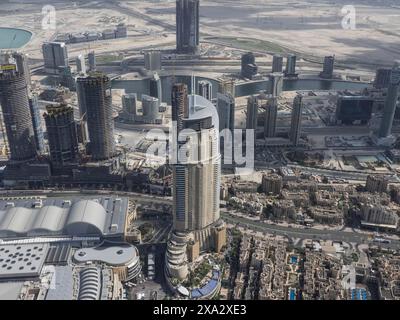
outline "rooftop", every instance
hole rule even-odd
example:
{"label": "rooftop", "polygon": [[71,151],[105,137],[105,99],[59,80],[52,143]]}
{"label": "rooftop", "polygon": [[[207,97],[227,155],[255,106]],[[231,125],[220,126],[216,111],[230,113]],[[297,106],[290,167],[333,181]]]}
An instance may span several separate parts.
{"label": "rooftop", "polygon": [[112,266],[127,265],[134,261],[138,261],[139,259],[137,248],[131,245],[127,244],[120,244],[116,245],[108,244],[102,245],[92,248],[85,248],[77,250],[74,255],[74,259],[79,263],[83,263],[91,261],[96,261],[105,263]]}
{"label": "rooftop", "polygon": [[83,199],[79,197],[67,199],[57,198],[25,199],[0,200],[0,238],[27,237],[66,235],[73,236],[95,235],[102,236],[123,234],[125,227],[125,220],[128,208],[128,199],[124,198],[104,197],[92,199]]}
{"label": "rooftop", "polygon": [[27,244],[23,245],[0,245],[0,279],[30,278],[38,277],[46,258],[48,249],[48,244]]}

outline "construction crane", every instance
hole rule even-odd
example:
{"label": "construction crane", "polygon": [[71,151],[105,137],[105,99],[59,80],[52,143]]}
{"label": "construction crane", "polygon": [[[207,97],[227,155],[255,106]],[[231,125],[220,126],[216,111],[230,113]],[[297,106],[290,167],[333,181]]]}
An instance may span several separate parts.
{"label": "construction crane", "polygon": [[3,119],[3,112],[0,112],[0,130],[2,135],[4,146],[3,151],[4,149],[4,155],[8,157],[9,153],[9,146],[6,131],[5,133],[5,129]]}

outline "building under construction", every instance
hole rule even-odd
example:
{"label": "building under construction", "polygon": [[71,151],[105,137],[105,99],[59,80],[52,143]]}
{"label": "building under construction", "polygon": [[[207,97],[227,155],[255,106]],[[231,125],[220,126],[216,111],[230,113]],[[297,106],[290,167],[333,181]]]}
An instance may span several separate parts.
{"label": "building under construction", "polygon": [[[83,103],[86,115],[85,117],[87,122],[90,143],[88,145],[88,152],[91,156],[93,160],[106,160],[112,158],[115,153],[114,130],[114,126],[112,105],[111,84],[110,80],[105,74],[99,72],[91,73],[87,76],[76,79],[81,92],[81,99],[79,103]],[[82,112],[81,105],[80,108]]]}
{"label": "building under construction", "polygon": [[76,125],[74,119],[73,108],[64,104],[61,105],[50,105],[46,107],[47,112],[44,115],[47,131],[49,146],[50,156],[53,166],[61,167],[67,164],[78,162],[78,143],[76,129]]}
{"label": "building under construction", "polygon": [[28,90],[24,74],[14,71],[0,73],[0,102],[2,110],[4,123],[8,140],[10,155],[10,159],[16,161],[32,159],[36,157],[36,151],[33,126],[29,104]]}

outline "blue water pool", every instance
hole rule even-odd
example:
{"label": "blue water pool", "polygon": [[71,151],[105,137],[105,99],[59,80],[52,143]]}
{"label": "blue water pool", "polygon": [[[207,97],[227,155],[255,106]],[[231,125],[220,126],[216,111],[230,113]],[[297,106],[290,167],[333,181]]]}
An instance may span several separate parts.
{"label": "blue water pool", "polygon": [[290,263],[293,264],[297,264],[298,260],[298,257],[296,256],[291,256],[290,259]]}
{"label": "blue water pool", "polygon": [[30,40],[32,36],[32,33],[26,30],[13,28],[8,28],[0,27],[0,49],[15,49],[20,48],[27,44]]}
{"label": "blue water pool", "polygon": [[351,300],[367,300],[367,291],[363,288],[358,288],[354,289],[351,289],[350,296],[351,296]]}
{"label": "blue water pool", "polygon": [[296,300],[296,290],[294,289],[290,289],[289,294],[289,300]]}

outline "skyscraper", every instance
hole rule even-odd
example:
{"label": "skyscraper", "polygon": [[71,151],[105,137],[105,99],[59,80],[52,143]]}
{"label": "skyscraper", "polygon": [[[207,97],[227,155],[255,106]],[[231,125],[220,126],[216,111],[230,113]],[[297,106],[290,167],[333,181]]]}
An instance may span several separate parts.
{"label": "skyscraper", "polygon": [[287,57],[286,66],[285,73],[284,73],[286,77],[295,77],[297,76],[296,69],[296,63],[297,59],[296,55],[290,55]]}
{"label": "skyscraper", "polygon": [[198,82],[198,94],[206,99],[211,101],[213,97],[212,94],[212,83],[206,80],[202,80]]}
{"label": "skyscraper", "polygon": [[74,120],[73,108],[64,104],[59,105],[50,105],[46,107],[46,112],[44,115],[47,131],[49,146],[50,156],[52,163],[55,167],[62,167],[69,163],[74,163],[78,161],[78,142],[76,128],[76,124]]}
{"label": "skyscraper", "polygon": [[248,97],[247,104],[247,112],[246,125],[246,129],[252,129],[256,130],[257,128],[257,120],[258,110],[259,104],[258,97],[254,95]]}
{"label": "skyscraper", "polygon": [[255,61],[255,57],[253,53],[252,52],[248,52],[248,53],[242,55],[241,60],[241,76],[244,78],[252,79],[258,72],[258,68]]}
{"label": "skyscraper", "polygon": [[86,66],[85,59],[83,55],[79,55],[76,59],[75,61],[76,63],[77,72],[85,74],[86,72]]}
{"label": "skyscraper", "polygon": [[[0,66],[1,64],[8,65],[13,65],[15,66],[15,70],[19,73],[24,74],[28,88],[28,90],[31,85],[31,80],[29,64],[27,55],[23,53],[15,51],[11,52],[8,52],[0,53]],[[8,69],[10,69],[10,66],[8,66]]]}
{"label": "skyscraper", "polygon": [[79,113],[82,120],[86,121],[87,109],[86,105],[85,92],[84,83],[83,81],[79,81],[79,79],[85,77],[83,76],[76,78],[76,89],[78,105],[79,109]]}
{"label": "skyscraper", "polygon": [[87,71],[95,71],[96,69],[96,58],[95,53],[96,52],[92,51],[90,52],[89,52],[88,56],[88,60],[89,70]]}
{"label": "skyscraper", "polygon": [[383,118],[382,118],[379,130],[379,138],[383,138],[387,137],[391,134],[394,117],[396,109],[399,92],[400,84],[400,61],[396,61],[391,71],[390,81],[387,95],[383,112]]}
{"label": "skyscraper", "polygon": [[199,0],[176,0],[176,38],[177,52],[183,54],[196,54],[198,51],[200,34],[199,27]]}
{"label": "skyscraper", "polygon": [[173,85],[172,90],[171,100],[172,112],[172,121],[176,121],[177,130],[178,134],[183,128],[183,118],[187,118],[189,111],[188,90],[187,85],[182,83],[178,83]]}
{"label": "skyscraper", "polygon": [[161,51],[157,50],[154,50],[150,51],[146,51],[144,54],[144,59],[145,69],[151,71],[156,71],[161,70],[162,66],[162,56]]}
{"label": "skyscraper", "polygon": [[68,67],[60,67],[59,70],[58,68],[60,77],[59,76],[60,83],[61,85],[70,89],[71,90],[77,89],[76,88],[76,80],[73,74],[72,75],[72,70],[71,66],[66,66]]}
{"label": "skyscraper", "polygon": [[234,97],[230,94],[228,93],[226,94],[222,94],[218,93],[217,96],[217,109],[219,120],[219,130],[221,131],[224,129],[228,129],[232,131],[234,130],[235,116],[235,101]]}
{"label": "skyscraper", "polygon": [[[202,233],[205,229],[214,223],[219,219],[219,198],[220,176],[220,158],[217,127],[219,125],[214,123],[215,119],[209,113],[190,109],[194,112],[182,119],[184,129],[192,129],[189,131],[182,131],[183,139],[180,141],[185,141],[187,148],[180,148],[180,154],[179,163],[173,166],[173,175],[174,187],[173,192],[174,214],[174,230],[179,231],[190,231],[195,233],[196,240],[201,242],[200,247],[204,247],[208,246],[206,237],[207,233]],[[190,100],[191,107],[195,104],[208,108],[214,108],[214,106],[207,100],[199,96],[191,95]]]}
{"label": "skyscraper", "polygon": [[130,94],[126,94],[122,95],[122,107],[123,111],[127,113],[135,116],[137,113],[137,94],[135,93],[128,93]]}
{"label": "skyscraper", "polygon": [[41,116],[39,107],[38,98],[37,94],[32,94],[29,98],[29,104],[32,122],[34,132],[34,136],[36,148],[39,154],[45,153],[44,152],[45,148],[44,143],[44,137],[41,120]]}
{"label": "skyscraper", "polygon": [[44,62],[45,71],[49,73],[57,74],[61,73],[60,69],[64,68],[69,66],[68,58],[68,54],[66,45],[62,42],[47,42],[42,45],[42,47]]}
{"label": "skyscraper", "polygon": [[170,235],[166,253],[166,273],[167,279],[176,278],[181,280],[185,279],[188,273],[187,261],[192,261],[202,252],[212,249],[218,251],[226,242],[226,232],[224,224],[220,219],[219,206],[220,175],[221,173],[216,110],[212,103],[203,97],[196,95],[191,95],[182,100],[188,101],[189,111],[182,119],[183,128],[188,130],[181,131],[182,137],[180,144],[179,162],[172,165],[173,173],[173,231]]}
{"label": "skyscraper", "polygon": [[28,86],[28,89],[31,85],[31,78],[29,65],[29,61],[28,56],[20,52],[13,52],[12,56],[14,59],[17,67],[17,71],[24,74],[26,82]]}
{"label": "skyscraper", "polygon": [[0,102],[2,110],[4,123],[8,140],[11,160],[26,160],[35,158],[36,154],[36,150],[33,125],[29,104],[28,90],[24,74],[13,71],[9,72],[0,73]]}
{"label": "skyscraper", "polygon": [[89,152],[91,155],[93,160],[105,160],[113,157],[115,153],[114,130],[114,125],[112,104],[111,85],[110,79],[102,73],[98,72],[94,73],[90,73],[88,76],[78,78],[77,81],[82,91],[82,97],[86,111],[86,119],[88,128],[90,144],[89,145]]}
{"label": "skyscraper", "polygon": [[264,107],[265,107],[265,112],[264,133],[264,137],[266,138],[270,138],[275,137],[276,131],[277,112],[278,108],[277,98],[272,96],[267,99],[267,102]]}
{"label": "skyscraper", "polygon": [[276,97],[280,96],[281,93],[283,89],[283,73],[271,73],[270,75],[269,73],[270,89],[270,94],[271,94]]}
{"label": "skyscraper", "polygon": [[151,79],[149,81],[149,94],[150,96],[158,99],[160,104],[162,101],[162,82],[158,74],[156,72]]}
{"label": "skyscraper", "polygon": [[335,57],[333,56],[326,56],[324,59],[323,66],[323,70],[320,74],[320,77],[323,78],[328,79],[332,79],[333,77],[334,65],[335,61]]}
{"label": "skyscraper", "polygon": [[392,69],[390,68],[379,68],[376,70],[376,74],[374,82],[374,88],[379,89],[388,88],[390,82],[390,78]]}
{"label": "skyscraper", "polygon": [[158,118],[159,120],[159,100],[156,98],[146,95],[142,95],[141,98],[142,103],[143,117],[147,124],[148,123],[155,123]]}
{"label": "skyscraper", "polygon": [[299,94],[294,98],[293,105],[291,122],[291,126],[289,134],[290,141],[292,142],[294,146],[297,146],[299,142],[301,133],[302,119],[302,110],[303,108],[302,95]]}
{"label": "skyscraper", "polygon": [[234,156],[234,151],[233,147],[234,141],[235,117],[235,100],[233,96],[228,93],[224,94],[218,93],[217,96],[217,110],[219,121],[219,126],[220,134],[223,139],[221,139],[220,148],[222,156],[222,166],[229,165],[233,164]]}
{"label": "skyscraper", "polygon": [[272,73],[277,72],[282,73],[283,69],[283,57],[280,55],[275,55],[273,56],[272,67]]}
{"label": "skyscraper", "polygon": [[219,78],[218,88],[218,92],[222,94],[228,94],[228,93],[234,97],[235,97],[236,90],[235,86],[235,82],[233,78],[230,79],[222,78],[220,80]]}

